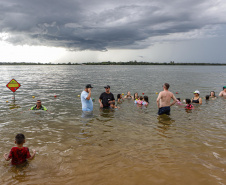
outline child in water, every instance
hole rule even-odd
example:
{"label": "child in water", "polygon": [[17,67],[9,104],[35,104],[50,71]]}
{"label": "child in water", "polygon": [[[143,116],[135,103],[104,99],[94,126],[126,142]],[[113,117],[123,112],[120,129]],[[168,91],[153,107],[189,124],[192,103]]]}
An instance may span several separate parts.
{"label": "child in water", "polygon": [[10,151],[9,156],[6,152],[4,155],[5,160],[8,161],[11,159],[12,159],[11,162],[12,165],[19,165],[24,163],[28,160],[26,159],[32,160],[34,157],[37,151],[33,150],[33,154],[31,156],[28,147],[23,147],[23,145],[25,142],[25,136],[22,134],[17,134],[15,138],[15,143],[17,146],[18,147],[13,147]]}
{"label": "child in water", "polygon": [[115,102],[111,102],[110,104],[110,108],[113,109],[117,109],[118,108],[115,104]]}
{"label": "child in water", "polygon": [[179,98],[177,98],[177,100],[176,104],[178,105],[182,105],[181,99]]}
{"label": "child in water", "polygon": [[184,107],[187,109],[194,109],[194,106],[191,104],[191,100],[190,99],[186,99],[186,104],[188,104]]}
{"label": "child in water", "polygon": [[117,97],[117,101],[118,103],[122,103],[123,99],[124,100],[122,96],[122,94],[118,94]]}
{"label": "child in water", "polygon": [[149,96],[144,96],[144,100],[142,104],[143,105],[147,106],[149,104],[148,97]]}
{"label": "child in water", "polygon": [[143,103],[143,97],[141,96],[139,96],[137,100],[136,99],[134,103],[137,104],[142,105]]}

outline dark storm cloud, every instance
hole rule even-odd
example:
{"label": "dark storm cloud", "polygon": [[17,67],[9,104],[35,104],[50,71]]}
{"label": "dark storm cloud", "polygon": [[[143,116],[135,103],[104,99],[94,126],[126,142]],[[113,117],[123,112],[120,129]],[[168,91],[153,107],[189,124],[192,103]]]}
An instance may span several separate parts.
{"label": "dark storm cloud", "polygon": [[225,11],[222,6],[214,1],[191,0],[179,1],[176,0],[167,2],[164,0],[144,1],[135,1],[131,0],[119,1],[102,1],[92,0],[88,1],[56,0],[12,0],[8,1],[0,0],[0,32],[5,33],[9,33],[9,37],[5,40],[16,45],[21,45],[25,44],[32,45],[41,45],[59,47],[64,47],[73,50],[101,50],[106,51],[107,48],[135,48],[140,49],[149,46],[144,41],[149,38],[153,38],[157,36],[165,36],[174,33],[185,33],[194,30],[201,29],[207,26],[211,27],[219,24],[225,24],[226,21],[224,17]]}

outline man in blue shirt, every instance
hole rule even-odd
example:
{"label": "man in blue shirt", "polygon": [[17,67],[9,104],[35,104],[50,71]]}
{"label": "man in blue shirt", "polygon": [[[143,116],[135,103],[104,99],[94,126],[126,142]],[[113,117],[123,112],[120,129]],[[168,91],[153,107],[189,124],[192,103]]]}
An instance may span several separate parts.
{"label": "man in blue shirt", "polygon": [[93,103],[91,97],[91,89],[94,88],[90,85],[92,84],[87,84],[84,90],[81,94],[82,112],[83,111],[93,111]]}

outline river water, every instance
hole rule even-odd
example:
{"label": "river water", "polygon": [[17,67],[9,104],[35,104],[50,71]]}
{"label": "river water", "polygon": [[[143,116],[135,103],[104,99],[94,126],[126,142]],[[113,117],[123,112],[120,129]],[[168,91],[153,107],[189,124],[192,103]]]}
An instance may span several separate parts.
{"label": "river water", "polygon": [[[37,151],[36,157],[26,166],[18,168],[12,166],[1,156],[0,167],[0,184],[66,184],[103,185],[128,184],[132,185],[163,184],[202,184],[209,185],[218,184],[222,185],[226,183],[226,99],[222,97],[210,101],[203,100],[203,105],[196,105],[194,110],[187,111],[182,107],[175,105],[171,108],[171,116],[158,116],[156,101],[157,96],[156,92],[162,91],[162,84],[167,82],[171,85],[169,90],[182,99],[192,98],[194,90],[200,90],[202,98],[213,90],[218,94],[226,82],[226,66],[79,66],[67,65],[63,66],[0,66],[0,155],[9,152],[14,145],[14,138],[17,133],[23,133],[26,138],[25,146]],[[104,85],[111,85],[111,92],[115,95],[128,92],[148,95],[150,103],[148,107],[137,107],[132,100],[126,100],[120,105],[118,110],[99,110],[98,96],[104,91]],[[87,83],[93,84],[92,98],[95,98],[93,116],[82,117],[81,104],[79,96]],[[5,86],[13,77],[22,85],[16,92],[14,102],[13,93]],[[49,112],[37,111],[28,111],[35,104],[37,99],[41,99],[43,105],[48,108]]]}

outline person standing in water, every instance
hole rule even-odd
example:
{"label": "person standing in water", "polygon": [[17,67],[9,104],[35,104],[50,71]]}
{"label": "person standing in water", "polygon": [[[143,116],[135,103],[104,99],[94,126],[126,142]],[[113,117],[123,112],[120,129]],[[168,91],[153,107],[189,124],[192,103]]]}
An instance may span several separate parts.
{"label": "person standing in water", "polygon": [[[159,107],[158,115],[160,115],[165,114],[170,115],[170,106],[174,105],[177,101],[177,100],[173,93],[168,90],[170,86],[168,83],[165,83],[163,86],[163,91],[160,92],[156,101],[157,103],[158,109]],[[171,99],[173,99],[173,101],[171,104]]]}
{"label": "person standing in water", "polygon": [[84,90],[85,91],[82,91],[81,95],[82,111],[93,111],[93,102],[91,98],[91,89],[94,88],[90,85],[92,84],[87,84]]}
{"label": "person standing in water", "polygon": [[105,92],[102,93],[99,98],[100,108],[108,108],[110,107],[110,103],[115,102],[115,100],[114,96],[110,91],[110,86],[108,85],[103,88],[105,88]]}
{"label": "person standing in water", "polygon": [[10,151],[10,153],[5,153],[4,156],[5,160],[8,161],[11,159],[12,159],[11,162],[12,165],[19,165],[24,163],[28,160],[32,160],[35,156],[36,152],[37,151],[33,150],[33,154],[31,156],[28,147],[24,147],[23,145],[25,142],[25,138],[24,134],[17,134],[15,138],[15,143],[17,146],[12,148]]}

